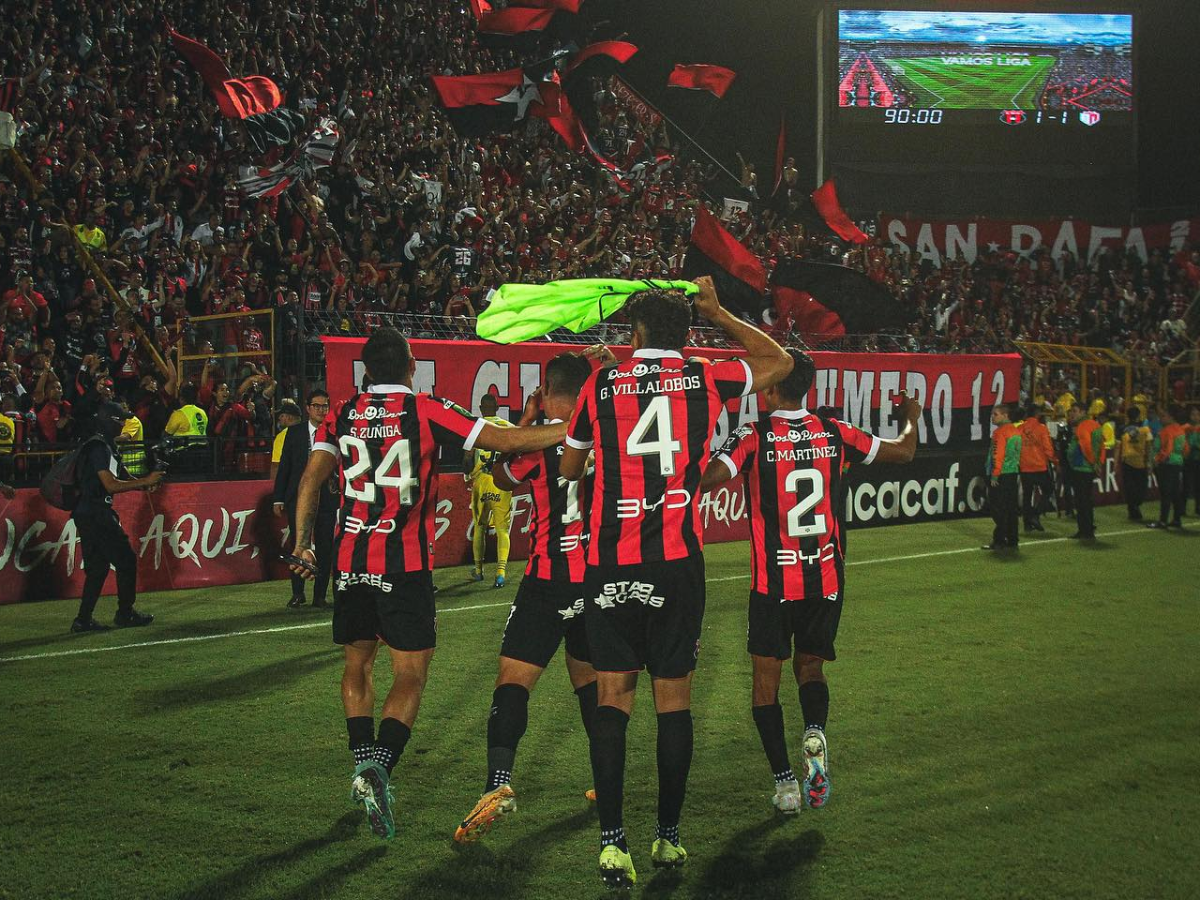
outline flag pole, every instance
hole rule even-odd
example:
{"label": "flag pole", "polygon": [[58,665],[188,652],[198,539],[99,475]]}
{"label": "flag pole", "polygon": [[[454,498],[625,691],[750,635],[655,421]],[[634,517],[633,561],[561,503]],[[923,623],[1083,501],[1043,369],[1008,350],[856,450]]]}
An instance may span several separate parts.
{"label": "flag pole", "polygon": [[628,80],[622,77],[623,81],[628,89],[644,103],[656,111],[667,124],[676,131],[695,149],[714,164],[740,187],[741,179],[710,153],[689,133],[654,104],[649,103],[644,96],[630,84]]}

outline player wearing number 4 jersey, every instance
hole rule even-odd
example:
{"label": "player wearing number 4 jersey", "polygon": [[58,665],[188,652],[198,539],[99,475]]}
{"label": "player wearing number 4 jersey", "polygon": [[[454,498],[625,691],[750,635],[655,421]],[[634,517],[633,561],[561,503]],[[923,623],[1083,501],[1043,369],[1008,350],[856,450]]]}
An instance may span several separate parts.
{"label": "player wearing number 4 jersey", "polygon": [[[775,779],[774,805],[785,814],[798,812],[802,803],[813,808],[823,808],[830,794],[826,729],[830,697],[822,663],[835,660],[834,642],[844,600],[844,544],[841,510],[843,464],[911,461],[915,450],[920,405],[901,394],[898,411],[904,422],[901,437],[885,441],[835,419],[815,415],[804,409],[804,400],[813,383],[816,367],[804,352],[789,350],[795,365],[787,378],[762,393],[766,412],[756,423],[739,428],[707,467],[700,487],[707,491],[742,473],[746,473],[751,539],[751,591],[749,601],[748,649],[753,663],[753,716]],[[791,657],[795,641],[794,669],[805,726],[803,749],[803,792],[789,762],[778,695],[783,661]]]}
{"label": "player wearing number 4 jersey", "polygon": [[[312,578],[312,534],[319,490],[340,462],[343,500],[334,541],[336,567],[333,633],[345,656],[342,693],[350,744],[356,766],[351,789],[352,799],[365,805],[374,833],[387,839],[394,835],[389,776],[408,740],[416,717],[435,641],[435,613],[432,578],[438,447],[446,444],[511,452],[532,451],[560,443],[566,430],[560,425],[502,429],[473,417],[454,404],[411,392],[414,363],[407,340],[393,328],[377,330],[364,345],[362,359],[369,389],[338,405],[318,430],[297,498],[296,573]],[[394,677],[375,736],[372,669],[381,639],[389,649]]]}
{"label": "player wearing number 4 jersey", "polygon": [[688,856],[680,843],[679,822],[692,754],[691,680],[698,656],[705,597],[702,530],[698,509],[701,476],[708,461],[714,428],[725,402],[778,383],[791,370],[792,360],[771,338],[721,308],[710,278],[699,278],[696,309],[746,349],[746,358],[712,363],[682,356],[692,322],[692,310],[681,294],[655,290],[636,293],[625,306],[632,328],[632,359],[597,370],[582,390],[569,431],[559,473],[567,479],[580,479],[593,448],[596,468],[584,593],[589,646],[598,681],[598,705],[592,731],[591,750],[601,831],[600,874],[607,885],[628,887],[636,878],[622,823],[625,736],[640,669],[649,670],[658,718],[658,827],[651,858],[656,866],[681,866]]}
{"label": "player wearing number 4 jersey", "polygon": [[[578,698],[585,731],[590,734],[596,706],[596,675],[591,666],[583,615],[582,584],[584,572],[584,525],[581,510],[581,484],[559,476],[560,446],[508,458],[493,467],[492,476],[498,488],[510,491],[523,482],[529,482],[533,504],[533,524],[528,565],[505,627],[500,650],[499,670],[487,727],[488,774],[483,795],[455,832],[455,841],[471,841],[487,831],[499,817],[515,811],[517,802],[511,781],[517,746],[527,727],[529,695],[561,643],[565,643],[567,673]],[[532,395],[519,425],[532,424],[541,409],[553,423],[570,417],[575,401],[592,370],[588,360],[570,353],[558,355],[547,364],[544,388]]]}

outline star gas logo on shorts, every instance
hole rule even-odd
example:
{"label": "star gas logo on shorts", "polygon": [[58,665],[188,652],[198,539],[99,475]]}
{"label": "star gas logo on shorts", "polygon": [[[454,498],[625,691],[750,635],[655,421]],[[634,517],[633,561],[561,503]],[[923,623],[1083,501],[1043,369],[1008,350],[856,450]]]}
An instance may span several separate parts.
{"label": "star gas logo on shorts", "polygon": [[342,572],[338,576],[336,588],[339,592],[353,585],[364,585],[376,588],[384,593],[391,593],[393,586],[386,576],[375,574],[361,574]]}
{"label": "star gas logo on shorts", "polygon": [[656,589],[652,583],[636,581],[618,581],[604,584],[601,588],[601,593],[594,598],[594,602],[602,609],[611,609],[617,604],[622,604],[629,600],[637,601],[655,608],[661,608],[665,601],[665,597],[654,593]]}

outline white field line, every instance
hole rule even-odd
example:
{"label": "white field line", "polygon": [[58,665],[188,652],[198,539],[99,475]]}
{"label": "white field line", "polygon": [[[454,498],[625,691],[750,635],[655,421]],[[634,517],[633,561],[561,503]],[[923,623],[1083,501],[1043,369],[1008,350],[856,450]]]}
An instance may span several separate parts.
{"label": "white field line", "polygon": [[[111,646],[83,648],[7,657],[0,657],[0,663],[4,663],[37,659],[99,653],[136,648],[204,641],[247,635],[267,634],[320,627],[330,628],[330,621],[326,619],[321,621],[292,625],[166,639]],[[511,602],[504,602],[441,609],[438,614],[510,606]]]}
{"label": "white field line", "polygon": [[[0,663],[98,653],[137,648],[205,641],[248,635],[266,634],[321,627],[329,627],[329,620],[317,622],[150,641],[112,646],[83,648],[7,657],[0,657]],[[851,560],[845,563],[847,567],[899,562],[960,554],[981,553],[980,549],[972,546],[962,548],[872,559]],[[1071,539],[1066,537],[1026,540],[1021,546],[1024,551],[1044,545],[1064,543]],[[509,602],[446,608],[439,610],[439,614],[509,606]],[[1104,538],[1149,533],[1150,529],[1143,527],[1102,533]],[[705,580],[711,583],[745,580],[751,577],[748,573]]]}

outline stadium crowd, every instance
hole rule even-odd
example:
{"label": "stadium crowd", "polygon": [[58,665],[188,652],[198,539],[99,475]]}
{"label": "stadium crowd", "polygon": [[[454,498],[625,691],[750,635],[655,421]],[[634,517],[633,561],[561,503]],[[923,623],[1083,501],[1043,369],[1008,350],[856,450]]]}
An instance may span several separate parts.
{"label": "stadium crowd", "polygon": [[[155,442],[164,431],[248,438],[272,434],[275,399],[300,396],[306,387],[291,350],[315,331],[365,332],[384,313],[398,313],[413,336],[467,336],[491,289],[503,282],[589,276],[644,277],[679,275],[696,205],[720,203],[723,173],[691,158],[661,124],[647,129],[597,81],[595,141],[604,153],[629,165],[641,153],[672,154],[675,164],[623,184],[563,144],[541,119],[480,139],[458,139],[432,96],[428,75],[489,72],[519,64],[514,53],[481,45],[468,6],[449,2],[336,4],[325,0],[285,0],[260,4],[122,2],[86,4],[57,0],[48,7],[21,3],[0,23],[1,107],[14,115],[22,164],[6,157],[0,170],[0,394],[16,450],[79,438],[95,405],[114,396],[136,412],[136,437]],[[1106,251],[1092,261],[991,252],[973,262],[932,262],[897,252],[878,239],[853,248],[806,220],[807,190],[789,164],[777,200],[756,203],[728,227],[769,266],[786,256],[844,262],[887,288],[912,314],[905,350],[959,352],[1006,350],[1014,339],[1111,346],[1139,358],[1165,362],[1189,345],[1181,319],[1200,285],[1200,266],[1193,248],[1147,260]],[[253,198],[238,187],[244,169],[278,162],[279,149],[259,155],[237,121],[221,117],[200,76],[171,48],[163,20],[222,54],[232,72],[268,74],[310,126],[328,115],[341,135],[332,164],[277,196]],[[178,351],[190,357],[262,350],[262,356],[184,366]],[[192,328],[193,318],[220,313],[247,313],[214,330]],[[248,313],[269,308],[276,312],[273,335]],[[76,238],[103,272],[103,279],[75,252]],[[777,335],[798,341],[785,318],[775,317]],[[273,341],[276,370],[265,365]]]}

